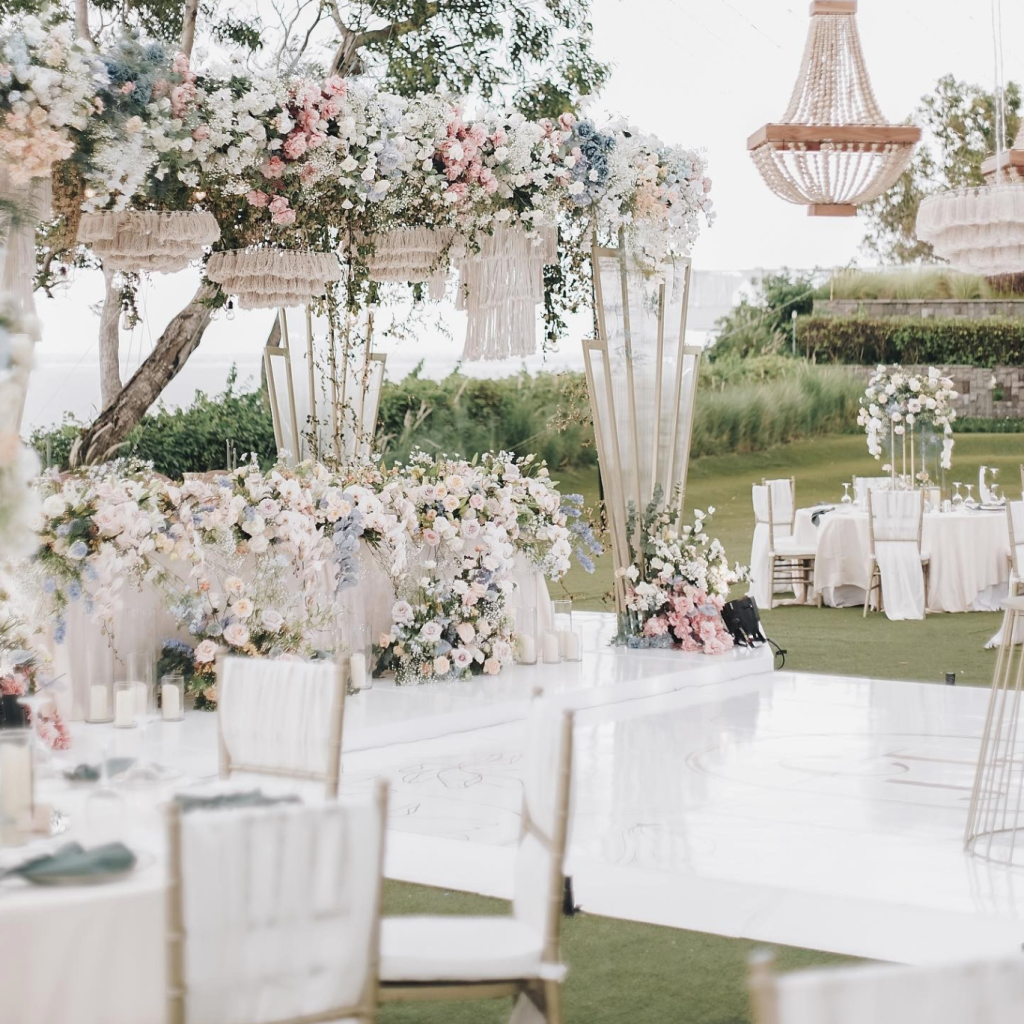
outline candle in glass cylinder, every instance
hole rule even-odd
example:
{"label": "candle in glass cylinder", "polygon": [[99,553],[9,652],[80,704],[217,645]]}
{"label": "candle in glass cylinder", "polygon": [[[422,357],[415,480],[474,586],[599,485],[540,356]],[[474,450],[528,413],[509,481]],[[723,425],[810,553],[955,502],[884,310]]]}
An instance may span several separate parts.
{"label": "candle in glass cylinder", "polygon": [[132,689],[130,685],[120,688],[115,692],[114,725],[118,728],[131,728],[135,726],[135,697]]}
{"label": "candle in glass cylinder", "polygon": [[573,631],[565,631],[560,638],[560,647],[562,655],[565,661],[576,662],[582,660],[582,643],[580,635]]}
{"label": "candle in glass cylinder", "polygon": [[136,716],[146,716],[148,708],[148,687],[146,683],[142,682],[134,682],[132,685],[132,691],[134,699],[134,708]]}
{"label": "candle in glass cylinder", "polygon": [[553,631],[549,631],[544,634],[543,643],[543,661],[548,664],[559,663],[561,659],[560,650],[560,639],[558,633]]}
{"label": "candle in glass cylinder", "polygon": [[174,683],[163,683],[161,691],[162,716],[164,720],[171,721],[179,720],[182,716],[181,695],[179,688]]}
{"label": "candle in glass cylinder", "polygon": [[106,686],[99,684],[93,684],[90,689],[90,713],[89,717],[91,721],[100,722],[109,719],[109,708],[107,690]]}
{"label": "candle in glass cylinder", "polygon": [[535,664],[537,660],[537,655],[536,642],[532,633],[520,633],[517,638],[518,659],[521,664]]}
{"label": "candle in glass cylinder", "polygon": [[366,688],[368,684],[367,679],[367,666],[365,654],[359,652],[351,655],[349,662],[350,666],[350,685],[353,690],[360,690]]}
{"label": "candle in glass cylinder", "polygon": [[0,745],[0,818],[15,824],[32,813],[33,793],[31,749],[27,743],[8,742]]}

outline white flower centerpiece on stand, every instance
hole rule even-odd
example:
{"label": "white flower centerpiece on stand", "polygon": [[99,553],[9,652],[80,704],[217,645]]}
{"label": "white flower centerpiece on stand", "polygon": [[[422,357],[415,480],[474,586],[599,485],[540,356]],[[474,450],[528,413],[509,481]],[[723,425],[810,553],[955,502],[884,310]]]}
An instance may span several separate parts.
{"label": "white flower centerpiece on stand", "polygon": [[865,428],[868,451],[877,461],[886,456],[885,470],[890,473],[893,487],[902,486],[907,488],[942,486],[945,471],[950,469],[954,444],[953,425],[957,416],[954,403],[958,395],[952,380],[933,367],[929,367],[926,374],[915,374],[897,364],[891,366],[879,365],[860,400],[858,424]]}

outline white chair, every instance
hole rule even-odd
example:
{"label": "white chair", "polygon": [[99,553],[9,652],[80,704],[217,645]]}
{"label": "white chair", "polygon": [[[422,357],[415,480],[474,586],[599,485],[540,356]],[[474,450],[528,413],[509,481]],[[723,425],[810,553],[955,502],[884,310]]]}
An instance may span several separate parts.
{"label": "white chair", "polygon": [[886,491],[891,489],[892,481],[890,476],[863,477],[853,476],[854,500],[858,507],[866,508],[868,491]]}
{"label": "white chair", "polygon": [[792,534],[795,517],[793,482],[789,480],[776,480],[752,486],[752,499],[756,523],[751,555],[751,570],[752,578],[750,592],[761,607],[771,609],[775,604],[775,592],[792,590],[798,603],[806,603],[807,597],[814,589],[814,571],[816,552],[808,546],[799,544]]}
{"label": "white chair", "polygon": [[874,964],[854,967],[809,969],[778,976],[772,971],[771,956],[761,955],[752,959],[749,980],[754,1024],[942,1024],[1006,1024],[1020,1019],[1024,998],[1024,957],[1018,956],[983,961],[925,966],[905,966]]}
{"label": "white chair", "polygon": [[863,613],[865,618],[877,590],[876,608],[883,609],[890,620],[923,619],[927,610],[928,582],[930,559],[921,549],[925,495],[923,491],[895,491],[869,490],[867,494],[869,526],[869,547],[868,584]]}
{"label": "white chair", "polygon": [[332,1021],[341,1024],[365,1024],[376,1019],[380,909],[386,812],[386,784],[378,783],[374,796],[309,806],[299,804],[183,809],[174,803],[169,812],[169,880],[167,894],[167,1019],[170,1024],[309,1024]]}
{"label": "white chair", "polygon": [[222,657],[217,662],[218,718],[221,778],[228,778],[234,772],[265,774],[297,779],[324,780],[328,799],[338,796],[344,707],[348,683],[348,660],[311,662],[233,657]]}
{"label": "white chair", "polygon": [[[1008,560],[1009,573],[1008,594],[1010,598],[1024,595],[1024,501],[1006,502],[1007,523],[1009,543]],[[985,645],[988,649],[1000,646],[1011,615],[1010,611],[1005,611],[1000,629]],[[1018,643],[1024,642],[1024,631],[1018,626],[1013,642]]]}
{"label": "white chair", "polygon": [[380,1001],[496,998],[514,996],[524,1017],[560,1024],[562,967],[558,951],[564,882],[563,865],[567,841],[572,765],[572,712],[556,712],[536,697],[527,724],[528,747],[524,761],[522,824],[516,861],[513,907],[511,916],[405,916],[385,918],[382,925]]}

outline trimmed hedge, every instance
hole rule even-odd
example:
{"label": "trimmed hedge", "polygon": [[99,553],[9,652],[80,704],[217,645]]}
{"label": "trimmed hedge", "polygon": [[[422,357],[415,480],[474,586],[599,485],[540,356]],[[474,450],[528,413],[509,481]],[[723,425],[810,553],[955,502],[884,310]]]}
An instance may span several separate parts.
{"label": "trimmed hedge", "polygon": [[813,362],[864,365],[887,363],[979,366],[1018,365],[1024,363],[1024,320],[997,318],[970,320],[955,318],[929,319],[902,317],[872,319],[857,317],[806,317],[798,320],[797,329],[798,346]]}

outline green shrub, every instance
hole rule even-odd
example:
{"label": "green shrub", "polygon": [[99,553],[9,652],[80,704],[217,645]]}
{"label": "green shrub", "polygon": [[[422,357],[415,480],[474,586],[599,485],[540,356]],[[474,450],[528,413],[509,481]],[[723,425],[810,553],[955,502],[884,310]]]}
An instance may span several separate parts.
{"label": "green shrub", "polygon": [[815,362],[872,365],[877,363],[930,364],[953,364],[992,367],[998,364],[1020,365],[1024,360],[1024,320],[993,318],[974,320],[948,318],[932,319],[905,317],[871,319],[858,317],[806,317],[798,320],[798,344],[802,353]]}

